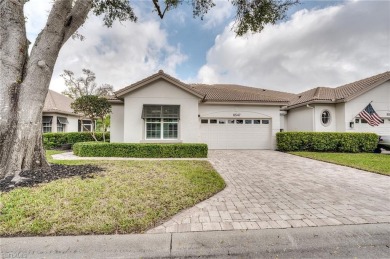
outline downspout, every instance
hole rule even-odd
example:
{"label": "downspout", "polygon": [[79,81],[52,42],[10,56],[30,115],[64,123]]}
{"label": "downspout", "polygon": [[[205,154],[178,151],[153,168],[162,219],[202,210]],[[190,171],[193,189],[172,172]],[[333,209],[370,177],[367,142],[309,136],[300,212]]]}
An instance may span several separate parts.
{"label": "downspout", "polygon": [[314,133],[316,131],[315,122],[315,107],[313,107],[308,104],[307,103],[306,107],[312,109],[313,113],[312,119],[313,117],[313,121],[312,125],[313,123],[312,128]]}

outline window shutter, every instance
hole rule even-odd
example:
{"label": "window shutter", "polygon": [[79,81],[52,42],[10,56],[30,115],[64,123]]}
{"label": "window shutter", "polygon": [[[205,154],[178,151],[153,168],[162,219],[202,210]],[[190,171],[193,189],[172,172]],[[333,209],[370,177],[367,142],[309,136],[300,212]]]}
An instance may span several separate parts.
{"label": "window shutter", "polygon": [[144,105],[143,108],[142,113],[142,117],[143,119],[150,118],[171,118],[180,119],[180,106],[178,105]]}
{"label": "window shutter", "polygon": [[51,123],[52,122],[52,118],[54,117],[50,116],[43,116],[42,121],[42,123]]}
{"label": "window shutter", "polygon": [[58,123],[63,124],[69,124],[69,123],[66,117],[57,117],[57,119]]}

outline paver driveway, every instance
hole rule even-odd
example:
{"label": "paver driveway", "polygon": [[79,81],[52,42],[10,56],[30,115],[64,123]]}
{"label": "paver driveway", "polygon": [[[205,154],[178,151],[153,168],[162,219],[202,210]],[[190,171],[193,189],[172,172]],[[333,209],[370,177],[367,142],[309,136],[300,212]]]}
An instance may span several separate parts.
{"label": "paver driveway", "polygon": [[273,151],[242,151],[225,150],[221,151],[210,151],[209,160],[226,181],[227,187],[221,192],[189,209],[178,214],[162,225],[150,230],[149,233],[245,229],[280,228],[333,225],[374,223],[383,222],[390,223],[390,177],[291,155]]}

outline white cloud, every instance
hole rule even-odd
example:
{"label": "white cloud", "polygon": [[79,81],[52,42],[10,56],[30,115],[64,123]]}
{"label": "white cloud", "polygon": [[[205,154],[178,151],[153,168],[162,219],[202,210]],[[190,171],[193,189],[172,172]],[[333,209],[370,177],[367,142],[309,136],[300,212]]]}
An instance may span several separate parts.
{"label": "white cloud", "polygon": [[[101,18],[91,15],[84,25],[78,32],[86,37],[84,41],[70,39],[61,50],[54,70],[50,88],[59,92],[65,89],[64,83],[63,79],[59,76],[65,69],[73,71],[77,75],[81,75],[81,69],[84,68],[90,69],[96,73],[98,84],[107,83],[112,84],[116,90],[124,87],[154,73],[161,69],[175,76],[176,66],[185,61],[187,57],[182,53],[179,46],[174,46],[170,45],[167,39],[168,35],[166,31],[161,29],[160,22],[154,19],[145,19],[149,16],[140,14],[143,18],[142,22],[135,23],[129,22],[120,23],[116,22],[111,29],[104,26]],[[33,31],[31,35],[36,35],[46,22],[47,16],[41,17],[45,8],[51,7],[34,5],[42,0],[37,1],[31,0],[32,4],[27,8],[28,18],[30,21],[34,21],[34,26],[26,27]],[[35,28],[39,26],[39,30]]]}
{"label": "white cloud", "polygon": [[222,0],[218,0],[220,1],[215,1],[216,6],[209,11],[204,17],[205,24],[204,22],[203,26],[209,29],[215,27],[224,23],[226,23],[226,20],[232,16],[233,10],[233,6],[231,2],[230,1]]}
{"label": "white cloud", "polygon": [[27,17],[26,22],[26,29],[28,38],[31,42],[35,41],[35,39],[38,34],[42,29],[44,27],[53,3],[52,1],[32,0],[30,0],[25,4],[24,11],[25,16]]}
{"label": "white cloud", "polygon": [[243,84],[291,92],[298,92],[316,86],[336,86],[389,70],[390,70],[390,17],[388,13],[390,2],[385,1],[379,2],[358,1],[354,2],[347,2],[341,5],[314,10],[301,10],[295,13],[288,21],[272,26],[267,26],[262,33],[251,35],[241,38],[235,36],[231,29],[231,24],[226,27],[223,33],[216,37],[214,46],[208,51],[206,64],[198,71],[198,80],[208,83],[218,83],[225,82]]}
{"label": "white cloud", "polygon": [[158,22],[152,21],[140,23],[135,23],[127,22],[122,25],[117,23],[111,28],[104,27],[100,19],[96,17],[91,17],[79,32],[87,38],[83,41],[73,40],[68,41],[61,51],[56,65],[51,86],[52,89],[58,89],[63,88],[63,80],[58,76],[66,69],[71,70],[77,74],[80,73],[82,68],[86,68],[90,69],[96,73],[98,83],[108,83],[113,85],[115,89],[119,89],[156,72],[161,69],[175,76],[175,67],[185,60],[186,56],[182,54],[179,47],[169,45],[167,41],[167,35],[165,31],[161,30]]}

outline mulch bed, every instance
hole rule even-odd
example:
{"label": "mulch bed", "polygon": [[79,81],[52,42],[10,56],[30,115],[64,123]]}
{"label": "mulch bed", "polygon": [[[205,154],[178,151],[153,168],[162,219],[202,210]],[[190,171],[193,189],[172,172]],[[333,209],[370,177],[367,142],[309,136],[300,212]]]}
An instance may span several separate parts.
{"label": "mulch bed", "polygon": [[23,181],[15,184],[11,181],[13,177],[7,177],[1,180],[0,181],[0,192],[6,192],[18,187],[31,187],[36,185],[40,183],[47,183],[59,179],[73,177],[77,176],[81,176],[82,179],[87,178],[94,178],[93,174],[99,173],[103,171],[103,169],[97,166],[91,165],[66,165],[52,164],[49,169],[45,169],[27,170],[20,173],[20,177],[29,178]]}

